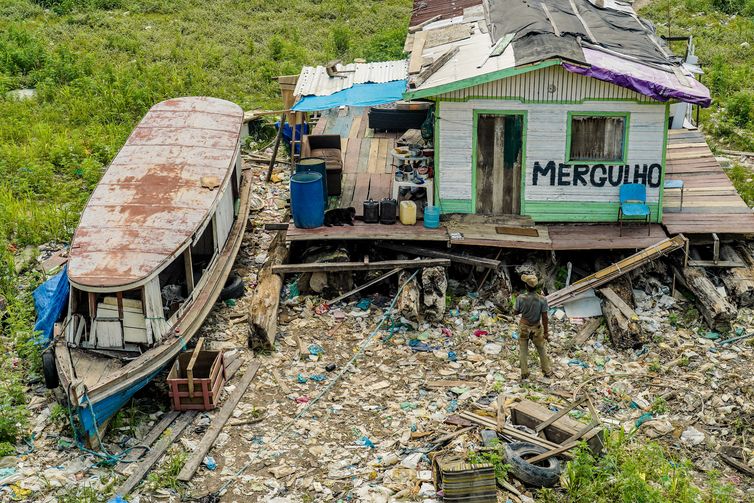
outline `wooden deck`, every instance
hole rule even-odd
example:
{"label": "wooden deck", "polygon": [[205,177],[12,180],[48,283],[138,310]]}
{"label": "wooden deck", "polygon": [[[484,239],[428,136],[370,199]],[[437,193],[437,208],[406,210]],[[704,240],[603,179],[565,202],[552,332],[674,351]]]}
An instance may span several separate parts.
{"label": "wooden deck", "polygon": [[448,242],[448,234],[444,226],[437,229],[427,229],[420,223],[413,226],[402,225],[399,221],[394,225],[372,224],[367,224],[362,221],[356,221],[353,226],[343,226],[321,227],[313,229],[299,229],[291,224],[288,229],[286,237],[287,241],[302,241],[311,240],[322,241],[335,240],[339,241],[346,240],[382,240],[405,241],[431,241]]}
{"label": "wooden deck", "polygon": [[623,235],[619,237],[619,227],[615,224],[571,224],[537,225],[533,227],[538,230],[539,237],[522,236],[507,234],[498,234],[494,224],[449,224],[448,229],[451,245],[487,246],[491,247],[556,251],[575,250],[642,249],[661,241],[667,237],[661,226],[657,224],[651,224],[649,236],[645,224],[630,223],[624,226]]}
{"label": "wooden deck", "polygon": [[702,134],[694,130],[671,130],[668,135],[666,179],[682,179],[685,185],[683,204],[683,210],[679,212],[680,202],[680,190],[668,190],[664,191],[663,212],[663,224],[669,234],[709,234],[713,233],[730,234],[754,234],[754,215],[736,191],[730,180],[715,159]]}
{"label": "wooden deck", "polygon": [[348,107],[342,110],[332,110],[324,113],[313,130],[313,134],[340,134],[344,162],[343,173],[342,193],[337,207],[355,207],[358,216],[363,215],[363,201],[369,199],[378,200],[389,197],[392,189],[393,171],[393,159],[390,152],[395,146],[400,133],[376,132],[367,127],[368,121],[365,108]]}

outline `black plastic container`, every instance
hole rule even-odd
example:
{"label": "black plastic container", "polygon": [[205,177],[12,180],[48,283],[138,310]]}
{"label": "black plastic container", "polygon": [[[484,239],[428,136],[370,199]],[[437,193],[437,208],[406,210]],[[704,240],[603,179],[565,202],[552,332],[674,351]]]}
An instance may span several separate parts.
{"label": "black plastic container", "polygon": [[397,211],[398,205],[395,199],[386,198],[381,200],[380,205],[380,223],[385,224],[395,224],[397,217]]}
{"label": "black plastic container", "polygon": [[363,202],[363,222],[371,224],[379,223],[380,219],[380,203],[371,199]]}

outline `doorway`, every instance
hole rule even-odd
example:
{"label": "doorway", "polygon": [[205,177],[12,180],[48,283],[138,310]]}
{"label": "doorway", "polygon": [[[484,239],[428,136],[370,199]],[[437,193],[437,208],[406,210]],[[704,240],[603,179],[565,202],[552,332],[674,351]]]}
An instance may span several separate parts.
{"label": "doorway", "polygon": [[476,210],[476,214],[493,215],[519,215],[521,210],[521,188],[524,142],[525,114],[521,112],[490,112],[475,112],[476,144],[475,149]]}

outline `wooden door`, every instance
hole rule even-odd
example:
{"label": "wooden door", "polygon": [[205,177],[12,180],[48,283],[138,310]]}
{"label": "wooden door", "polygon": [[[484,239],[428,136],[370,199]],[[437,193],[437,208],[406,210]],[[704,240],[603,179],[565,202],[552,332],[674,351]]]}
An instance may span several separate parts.
{"label": "wooden door", "polygon": [[476,172],[476,193],[477,197],[476,210],[478,214],[497,215],[520,214],[521,181],[523,140],[523,114],[480,114],[477,119]]}

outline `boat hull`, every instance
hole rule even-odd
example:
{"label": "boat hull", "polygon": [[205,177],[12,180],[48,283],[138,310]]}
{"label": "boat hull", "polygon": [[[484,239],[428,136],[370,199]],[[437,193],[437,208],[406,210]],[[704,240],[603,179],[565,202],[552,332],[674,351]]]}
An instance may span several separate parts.
{"label": "boat hull", "polygon": [[242,241],[249,214],[249,199],[252,182],[251,174],[245,171],[242,176],[238,214],[232,226],[224,247],[220,252],[213,268],[207,271],[208,280],[194,298],[191,305],[178,320],[163,339],[163,343],[156,346],[121,368],[99,379],[96,385],[88,387],[82,385],[73,367],[75,353],[87,350],[68,347],[64,337],[58,337],[55,346],[55,358],[61,385],[67,392],[70,403],[75,406],[75,414],[79,419],[81,431],[91,446],[98,446],[97,433],[102,433],[108,422],[135,394],[150,382],[186,348],[187,344],[198,331],[217,300],[230,273]]}

